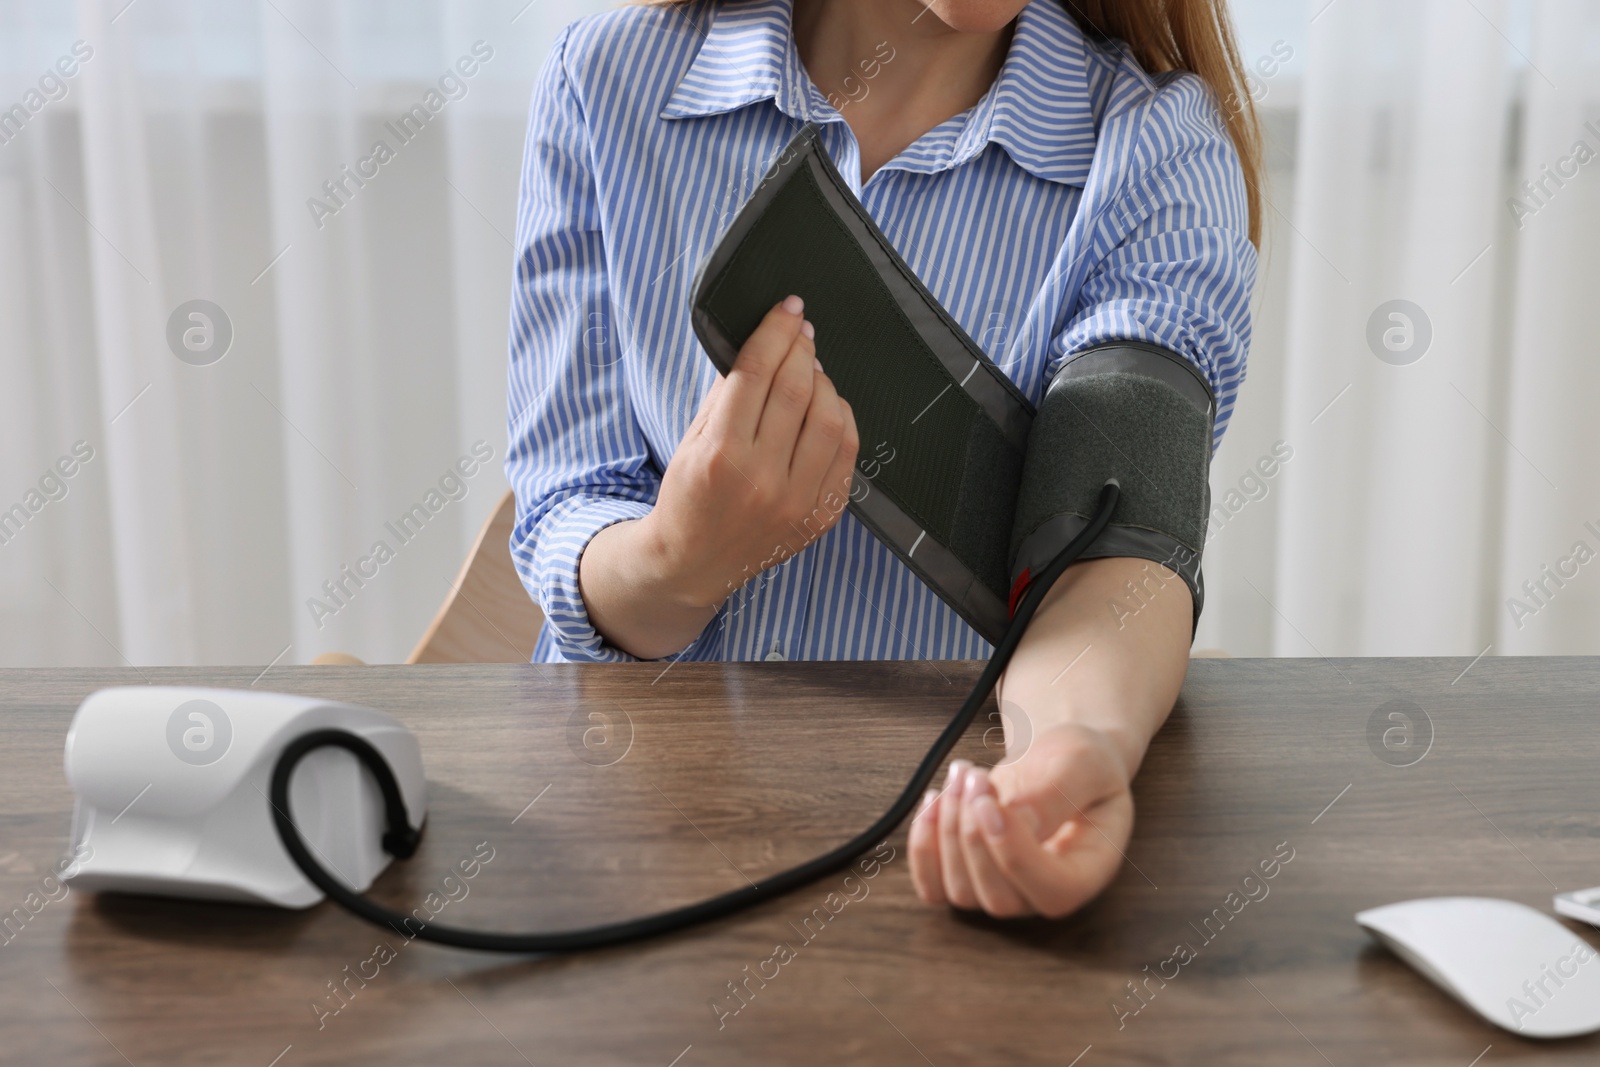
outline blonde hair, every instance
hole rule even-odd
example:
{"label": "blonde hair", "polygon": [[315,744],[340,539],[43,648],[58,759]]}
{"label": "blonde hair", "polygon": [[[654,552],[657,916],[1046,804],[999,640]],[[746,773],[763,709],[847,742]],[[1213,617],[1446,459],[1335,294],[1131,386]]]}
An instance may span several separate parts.
{"label": "blonde hair", "polygon": [[[1198,76],[1213,91],[1226,130],[1239,157],[1248,195],[1250,241],[1259,248],[1262,222],[1261,190],[1264,168],[1259,119],[1245,67],[1239,55],[1226,0],[1060,0],[1067,11],[1091,37],[1119,39],[1129,47],[1138,63],[1151,74],[1185,70]],[[685,4],[695,0],[643,0],[654,4]]]}

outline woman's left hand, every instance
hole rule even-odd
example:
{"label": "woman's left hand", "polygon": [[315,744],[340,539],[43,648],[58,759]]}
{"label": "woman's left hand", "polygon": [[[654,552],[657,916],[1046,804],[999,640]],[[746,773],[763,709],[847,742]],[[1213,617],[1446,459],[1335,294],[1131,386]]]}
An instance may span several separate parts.
{"label": "woman's left hand", "polygon": [[929,793],[910,828],[909,847],[913,882],[924,901],[983,910],[996,917],[1065,916],[1091,900],[1113,880],[1123,861],[1134,818],[1129,768],[1107,735],[1091,727],[1063,723],[1040,733],[1019,759],[988,770],[961,760],[952,761],[944,791]]}

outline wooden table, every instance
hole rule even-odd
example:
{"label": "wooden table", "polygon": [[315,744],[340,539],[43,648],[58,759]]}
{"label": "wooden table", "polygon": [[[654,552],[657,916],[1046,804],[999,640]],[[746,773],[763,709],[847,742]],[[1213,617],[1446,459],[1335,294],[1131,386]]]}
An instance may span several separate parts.
{"label": "wooden table", "polygon": [[[70,892],[31,917],[0,950],[0,1062],[24,1064],[618,1064],[689,1067],[711,1064],[1436,1064],[1490,1067],[1507,1062],[1596,1063],[1600,1038],[1537,1044],[1486,1026],[1370,941],[1351,916],[1364,907],[1435,893],[1500,895],[1548,910],[1552,891],[1600,883],[1599,661],[1467,660],[1226,660],[1193,662],[1180,705],[1152,748],[1136,787],[1140,818],[1126,868],[1101,900],[1065,922],[1000,922],[921,905],[911,891],[901,832],[835,915],[824,904],[847,887],[838,876],[729,921],[642,945],[568,957],[507,959],[402,942],[325,904],[303,913]],[[395,713],[420,735],[433,804],[421,853],[384,875],[374,893],[409,910],[485,841],[494,855],[439,921],[518,929],[584,924],[690,901],[789,865],[843,838],[885,805],[977,673],[976,663],[678,665],[674,666],[273,668],[258,686],[372,704]],[[0,671],[0,906],[19,905],[63,851],[73,803],[60,766],[71,711],[95,687],[133,682],[249,686],[260,668]],[[1267,889],[1205,941],[1201,924],[1261,861],[1293,851]],[[1390,700],[1411,700],[1417,731],[1378,744]],[[974,729],[960,754],[992,762],[1000,754]],[[727,984],[775,970],[741,1002]],[[1186,965],[1165,964],[1179,942],[1198,950]]]}

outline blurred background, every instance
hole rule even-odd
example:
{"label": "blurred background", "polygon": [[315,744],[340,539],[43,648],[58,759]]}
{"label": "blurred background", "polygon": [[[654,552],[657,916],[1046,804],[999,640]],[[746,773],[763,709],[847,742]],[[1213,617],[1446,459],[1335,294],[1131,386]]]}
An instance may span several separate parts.
{"label": "blurred background", "polygon": [[[0,0],[0,665],[298,663],[335,648],[375,662],[402,660],[437,609],[479,526],[504,489],[504,378],[515,203],[528,92],[549,45],[566,22],[611,3],[538,0]],[[1242,50],[1265,121],[1271,178],[1249,377],[1212,473],[1215,506],[1204,568],[1209,596],[1197,644],[1250,656],[1600,653],[1600,499],[1594,467],[1600,423],[1600,0],[1234,0]],[[395,548],[376,575],[334,610],[323,589],[381,539]],[[361,184],[350,178],[380,136],[396,147]],[[420,502],[432,517],[402,541],[388,528]],[[427,124],[388,131],[416,103],[430,104]]]}

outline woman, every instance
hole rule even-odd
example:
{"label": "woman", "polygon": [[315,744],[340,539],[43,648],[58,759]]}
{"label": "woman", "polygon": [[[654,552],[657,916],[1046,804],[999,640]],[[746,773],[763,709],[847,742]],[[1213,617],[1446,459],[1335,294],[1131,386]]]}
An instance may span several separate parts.
{"label": "woman", "polygon": [[[696,0],[628,7],[577,22],[560,36],[534,93],[520,206],[511,352],[509,474],[520,504],[513,549],[523,579],[548,616],[534,659],[984,658],[990,647],[847,512],[822,537],[799,537],[796,523],[868,465],[894,462],[892,445],[859,441],[851,411],[830,383],[798,293],[772,309],[722,380],[699,347],[689,321],[693,273],[770,163],[804,122],[820,123],[824,145],[897,249],[956,319],[1034,402],[1067,356],[1110,340],[1146,341],[1186,357],[1213,387],[1220,438],[1244,370],[1258,223],[1255,119],[1218,0]],[[910,868],[922,898],[1005,916],[1066,914],[1092,898],[1115,876],[1132,829],[1131,778],[1180,691],[1191,637],[1192,597],[1185,583],[1147,559],[1099,558],[1075,563],[1053,588],[1006,671],[999,694],[1008,714],[1008,759],[990,771],[953,760],[943,793],[930,792],[910,831]],[[1160,591],[1131,601],[1127,582]]]}

